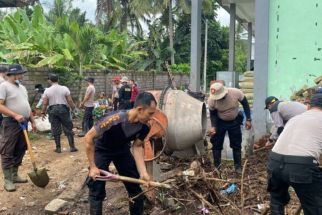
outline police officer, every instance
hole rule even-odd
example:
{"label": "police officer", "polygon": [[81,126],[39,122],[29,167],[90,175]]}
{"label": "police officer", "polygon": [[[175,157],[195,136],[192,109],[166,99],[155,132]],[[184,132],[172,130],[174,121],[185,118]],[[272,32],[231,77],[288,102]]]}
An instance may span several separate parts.
{"label": "police officer", "polygon": [[[110,163],[113,162],[119,174],[125,176],[143,179],[147,181],[150,179],[144,162],[143,142],[149,131],[149,127],[145,124],[150,120],[156,109],[156,101],[152,94],[147,92],[138,93],[135,103],[134,108],[128,111],[119,111],[112,115],[106,117],[92,128],[85,136],[86,151],[89,162],[90,169],[89,176],[93,179],[88,184],[89,189],[90,211],[91,215],[102,215],[102,202],[106,195],[105,186],[105,182],[101,181],[95,181],[95,177],[101,174],[98,169],[107,170]],[[133,204],[130,201],[130,215],[143,215],[143,200],[142,196],[135,199]],[[124,182],[125,187],[130,197],[135,196],[142,192],[140,185]],[[133,141],[133,156],[130,150],[130,142]],[[98,138],[96,142],[93,141]]]}
{"label": "police officer", "polygon": [[5,82],[6,78],[6,72],[8,71],[7,67],[3,66],[0,66],[0,84],[4,82]]}
{"label": "police officer", "polygon": [[17,190],[14,183],[26,183],[28,179],[21,178],[18,174],[18,169],[22,162],[27,147],[25,141],[22,130],[18,124],[30,121],[33,129],[35,132],[36,127],[31,110],[28,100],[28,96],[26,88],[21,84],[22,76],[26,71],[20,64],[13,64],[15,65],[10,65],[7,74],[7,80],[0,85],[0,113],[4,115],[3,121],[3,125],[1,129],[0,151],[2,168],[4,176],[4,189],[9,192]]}
{"label": "police officer", "polygon": [[130,100],[131,100],[132,89],[131,85],[128,84],[128,78],[125,76],[123,76],[121,80],[123,86],[120,88],[119,93],[119,110],[126,110],[131,109],[131,104]]}
{"label": "police officer", "polygon": [[58,84],[58,75],[54,74],[50,74],[48,78],[48,82],[51,86],[45,90],[43,97],[43,103],[42,114],[43,118],[46,117],[46,110],[49,115],[49,120],[51,124],[51,129],[55,142],[56,146],[55,153],[61,153],[61,142],[60,138],[63,126],[64,133],[67,137],[69,144],[70,148],[70,152],[74,152],[78,151],[74,143],[73,124],[70,115],[70,108],[74,111],[75,107],[74,103],[71,97],[69,89],[66,87]]}
{"label": "police officer", "polygon": [[[5,82],[5,78],[6,74],[5,74],[7,71],[7,67],[1,66],[0,67],[0,84],[4,82]],[[2,114],[0,114],[0,126],[1,128],[3,118]]]}
{"label": "police officer", "polygon": [[84,79],[87,82],[88,86],[83,100],[80,105],[80,108],[85,108],[85,109],[82,126],[82,134],[81,132],[78,136],[83,138],[88,131],[93,125],[93,115],[94,103],[95,89],[94,82],[94,78],[90,77],[88,77]]}
{"label": "police officer", "polygon": [[223,145],[226,132],[228,132],[230,142],[230,146],[233,150],[233,156],[235,169],[236,173],[241,173],[241,145],[242,139],[241,126],[243,122],[243,114],[239,110],[239,103],[241,103],[243,107],[246,117],[246,129],[251,129],[251,118],[249,105],[247,100],[241,90],[234,88],[229,88],[225,87],[222,83],[217,82],[212,84],[210,88],[210,95],[208,99],[208,105],[210,113],[210,116],[212,127],[208,132],[211,137],[210,140],[213,146],[212,149],[213,150],[214,162],[216,168],[219,169],[221,164],[221,152],[223,148]]}
{"label": "police officer", "polygon": [[122,83],[119,81],[121,81],[120,76],[115,76],[112,78],[113,84],[112,95],[113,109],[115,111],[117,111],[119,103],[119,91],[122,86]]}
{"label": "police officer", "polygon": [[322,153],[322,94],[314,94],[310,101],[309,110],[301,114],[296,116],[289,120],[274,146],[269,156],[268,173],[268,185],[267,189],[270,193],[270,206],[272,215],[284,215],[284,206],[289,202],[290,198],[288,191],[289,186],[293,187],[301,203],[305,215],[322,215],[322,170],[319,166],[319,159]]}
{"label": "police officer", "polygon": [[282,132],[286,123],[293,117],[302,113],[306,111],[307,109],[305,105],[299,102],[293,101],[281,101],[277,98],[273,96],[270,96],[265,99],[265,109],[268,109],[275,126],[277,129],[272,134],[269,139],[269,142],[265,145],[269,145],[274,143]]}

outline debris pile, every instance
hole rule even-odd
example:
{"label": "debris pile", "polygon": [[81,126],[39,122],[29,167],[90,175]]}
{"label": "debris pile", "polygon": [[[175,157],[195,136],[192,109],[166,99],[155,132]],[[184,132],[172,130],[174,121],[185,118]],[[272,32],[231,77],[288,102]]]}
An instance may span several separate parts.
{"label": "debris pile", "polygon": [[[156,192],[156,198],[154,205],[149,214],[226,214],[267,214],[269,210],[269,194],[266,190],[267,184],[267,178],[266,167],[268,159],[268,149],[264,149],[259,151],[245,159],[243,169],[243,175],[235,175],[232,161],[223,162],[220,172],[213,169],[211,160],[206,156],[195,158],[193,162],[186,160],[179,160],[172,157],[161,157],[161,163],[167,162],[166,166],[172,170],[165,173],[166,177],[164,182],[172,185],[173,189],[163,189]],[[294,192],[291,192],[292,199],[286,210],[287,214],[292,214],[297,209],[298,205],[297,199]]]}
{"label": "debris pile", "polygon": [[306,85],[305,85],[299,90],[294,92],[290,99],[294,101],[298,101],[303,103],[307,103],[310,99],[312,95],[316,92],[320,90],[322,93],[322,76],[316,77],[314,81],[316,85],[311,87],[309,87]]}

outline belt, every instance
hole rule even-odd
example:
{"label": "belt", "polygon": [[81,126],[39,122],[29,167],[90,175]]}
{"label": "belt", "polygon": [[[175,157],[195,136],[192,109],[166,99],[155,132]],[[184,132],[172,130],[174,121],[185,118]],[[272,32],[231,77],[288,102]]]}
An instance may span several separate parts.
{"label": "belt", "polygon": [[68,109],[68,106],[64,104],[57,104],[53,105],[50,105],[49,108],[58,107],[67,107]]}
{"label": "belt", "polygon": [[301,164],[314,165],[319,165],[319,163],[314,157],[306,156],[300,156],[284,155],[276,153],[271,151],[269,155],[269,158],[273,160],[285,163]]}
{"label": "belt", "polygon": [[9,117],[3,117],[3,121],[13,121],[18,123],[19,122],[14,119],[15,118]]}

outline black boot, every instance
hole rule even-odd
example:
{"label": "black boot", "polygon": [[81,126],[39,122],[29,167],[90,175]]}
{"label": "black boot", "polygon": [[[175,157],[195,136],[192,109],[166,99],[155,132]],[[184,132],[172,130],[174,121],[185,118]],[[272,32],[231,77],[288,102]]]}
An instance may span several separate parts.
{"label": "black boot", "polygon": [[102,215],[102,201],[98,201],[90,200],[90,215]]}
{"label": "black boot", "polygon": [[61,144],[60,135],[56,135],[58,136],[54,136],[55,143],[56,145],[56,150],[55,148],[54,152],[59,153],[61,153]]}
{"label": "black boot", "polygon": [[242,173],[241,162],[241,149],[233,149],[233,155],[235,170],[236,173],[240,174]]}
{"label": "black boot", "polygon": [[89,129],[89,125],[88,120],[85,120],[84,118],[82,125],[82,131],[79,135],[78,133],[78,137],[84,137],[88,131]]}
{"label": "black boot", "polygon": [[129,205],[130,215],[144,215],[144,200],[143,196],[141,196],[137,198],[134,201],[134,203],[130,202],[129,201]]}
{"label": "black boot", "polygon": [[70,148],[70,152],[75,152],[79,150],[75,147],[74,138],[73,134],[70,134],[67,136]]}
{"label": "black boot", "polygon": [[271,211],[271,215],[284,215],[284,206],[280,205],[272,204],[270,206]]}
{"label": "black boot", "polygon": [[219,170],[221,165],[221,150],[213,150],[214,164],[216,169]]}

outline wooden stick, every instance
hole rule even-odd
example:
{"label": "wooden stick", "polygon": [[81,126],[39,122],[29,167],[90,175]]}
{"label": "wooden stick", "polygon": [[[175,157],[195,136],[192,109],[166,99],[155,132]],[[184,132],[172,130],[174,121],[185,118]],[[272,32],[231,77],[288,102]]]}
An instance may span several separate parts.
{"label": "wooden stick", "polygon": [[209,202],[205,199],[204,198],[204,197],[193,190],[191,188],[191,191],[202,203],[203,204],[207,205],[208,207],[214,210],[218,213],[219,213],[223,214],[219,211],[218,211],[216,207],[215,207]]}
{"label": "wooden stick", "polygon": [[248,159],[246,159],[244,164],[242,172],[241,185],[241,214],[243,215],[244,213],[244,207],[245,199],[243,191],[244,191],[244,178],[246,167],[247,167]]}
{"label": "wooden stick", "polygon": [[132,203],[134,203],[134,200],[140,196],[146,193],[155,189],[157,187],[153,187],[147,190],[143,191],[135,196],[129,199],[131,200],[128,200]]}
{"label": "wooden stick", "polygon": [[143,184],[144,186],[144,184],[156,187],[167,188],[167,189],[171,189],[171,186],[168,184],[166,184],[158,182],[150,181],[148,182],[144,180],[140,179],[133,178],[129,177],[116,175],[116,180],[119,180],[132,183]]}
{"label": "wooden stick", "polygon": [[35,158],[32,150],[32,146],[28,136],[28,134],[26,130],[27,129],[23,129],[23,133],[27,144],[27,149],[29,153],[30,157],[34,170],[35,172],[37,169],[35,161]]}

